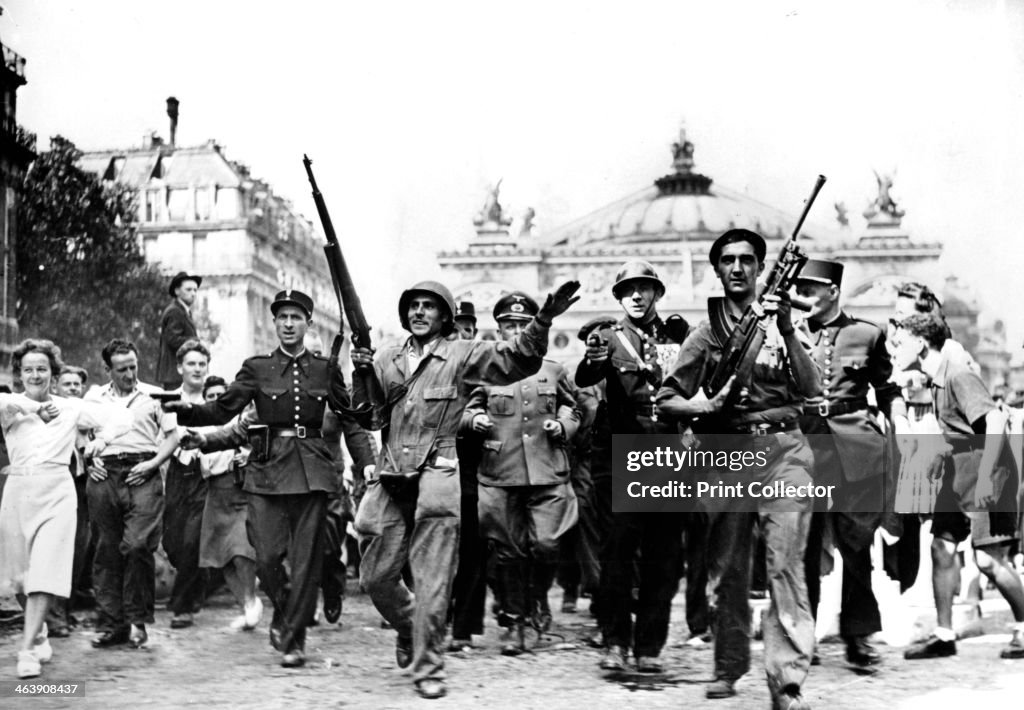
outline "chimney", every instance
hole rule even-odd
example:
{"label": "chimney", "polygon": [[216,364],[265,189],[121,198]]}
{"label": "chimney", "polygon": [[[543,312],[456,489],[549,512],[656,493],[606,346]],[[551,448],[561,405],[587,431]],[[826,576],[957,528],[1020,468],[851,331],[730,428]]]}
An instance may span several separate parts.
{"label": "chimney", "polygon": [[173,96],[166,99],[167,109],[167,114],[170,119],[170,137],[169,144],[172,148],[176,146],[176,135],[178,120],[178,113],[179,101]]}

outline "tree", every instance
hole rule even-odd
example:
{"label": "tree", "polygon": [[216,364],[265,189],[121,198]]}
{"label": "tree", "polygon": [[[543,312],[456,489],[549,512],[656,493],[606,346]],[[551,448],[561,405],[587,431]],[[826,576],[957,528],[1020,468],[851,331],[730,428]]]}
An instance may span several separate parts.
{"label": "tree", "polygon": [[127,186],[104,182],[76,166],[82,154],[70,140],[57,136],[51,139],[50,150],[40,154],[26,173],[18,207],[16,264],[18,297],[17,315],[21,337],[49,338],[61,347],[65,362],[85,367],[93,380],[102,380],[103,365],[100,352],[104,344],[116,336],[133,341],[140,351],[140,379],[152,381],[159,345],[159,318],[166,299],[166,280],[155,266],[147,265],[135,234],[136,210],[135,192]]}

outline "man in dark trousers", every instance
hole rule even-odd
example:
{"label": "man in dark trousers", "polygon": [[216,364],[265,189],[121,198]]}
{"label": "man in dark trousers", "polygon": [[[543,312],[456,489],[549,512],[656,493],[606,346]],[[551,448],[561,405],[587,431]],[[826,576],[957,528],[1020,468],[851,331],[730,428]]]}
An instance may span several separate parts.
{"label": "man in dark trousers", "polygon": [[[638,671],[656,673],[663,669],[658,658],[668,636],[671,602],[678,588],[684,518],[682,513],[614,513],[605,547],[598,601],[598,618],[607,651],[600,664],[602,670],[625,671],[628,653],[632,650]],[[626,314],[614,327],[597,329],[588,338],[585,357],[576,368],[575,384],[586,388],[605,381],[611,434],[670,434],[676,431],[675,423],[662,420],[655,409],[655,397],[664,374],[676,357],[688,326],[677,315],[664,322],[657,313],[657,303],[665,293],[665,286],[650,263],[635,260],[621,266],[611,292]],[[634,580],[639,586],[635,626],[632,617]],[[597,495],[612,493],[599,488]]]}
{"label": "man in dark trousers", "polygon": [[337,490],[337,475],[331,450],[322,433],[325,406],[342,413],[348,409],[349,397],[340,368],[330,368],[328,359],[309,352],[302,343],[312,319],[314,301],[303,292],[288,290],[279,292],[270,306],[279,342],[275,351],[247,359],[226,392],[213,402],[200,405],[176,401],[163,405],[178,414],[179,423],[186,426],[223,425],[254,401],[260,426],[249,428],[251,453],[243,486],[249,494],[248,529],[257,557],[258,576],[275,609],[270,631],[271,644],[282,653],[282,667],[303,666],[306,628],[314,614],[322,566],[323,530],[329,494]]}
{"label": "man in dark trousers", "polygon": [[202,282],[202,277],[188,274],[182,270],[172,278],[168,290],[172,300],[165,308],[161,316],[160,335],[160,350],[157,363],[156,380],[165,390],[170,391],[181,386],[182,378],[178,371],[177,351],[186,341],[197,337],[197,331],[192,318],[191,309],[195,301],[198,289]]}
{"label": "man in dark trousers", "polygon": [[[417,693],[426,698],[440,698],[446,694],[443,654],[445,627],[458,551],[461,499],[455,439],[464,407],[472,391],[481,384],[511,384],[540,370],[552,321],[577,300],[578,281],[562,285],[547,301],[521,335],[508,342],[467,341],[448,337],[454,332],[455,302],[446,286],[425,280],[404,291],[399,300],[399,322],[411,333],[409,340],[375,354],[367,348],[353,348],[351,356],[356,369],[353,399],[363,426],[388,429],[376,470],[378,478],[369,484],[357,514],[356,529],[361,536],[361,581],[379,612],[397,630],[396,661],[401,669],[412,664]],[[402,581],[402,569],[409,564],[416,594]]]}
{"label": "man in dark trousers", "polygon": [[[472,647],[472,635],[483,635],[487,585],[487,547],[480,533],[478,513],[478,492],[477,471],[482,453],[482,440],[479,433],[467,431],[459,433],[456,444],[460,475],[461,493],[461,521],[457,572],[453,583],[451,616],[452,636],[449,651],[462,651]],[[462,301],[457,304],[454,316],[457,337],[463,340],[475,340],[478,331],[474,302]]]}
{"label": "man in dark trousers", "polygon": [[[813,455],[797,423],[805,400],[819,392],[820,382],[815,366],[793,326],[789,294],[765,295],[758,304],[769,315],[755,345],[759,344],[751,371],[738,383],[735,374],[709,400],[701,390],[717,368],[730,334],[749,306],[757,302],[757,278],[764,270],[766,247],[763,237],[747,229],[732,229],[714,241],[709,256],[725,292],[724,300],[711,302],[716,310],[689,335],[658,397],[660,414],[680,422],[698,414],[703,433],[725,435],[731,451],[764,452],[765,464],[758,469],[740,472],[745,486],[754,475],[756,483],[804,486],[805,495],[754,499],[753,509],[738,511],[717,499],[702,501],[709,510],[708,561],[711,578],[716,580],[717,607],[714,621],[715,679],[704,692],[712,699],[735,696],[734,682],[749,670],[751,617],[748,599],[754,526],[760,524],[766,540],[771,604],[763,620],[766,674],[775,710],[807,710],[800,690],[808,672],[814,645],[814,621],[809,608],[803,565],[811,514],[810,491]],[[733,386],[738,387],[736,403],[727,403]],[[711,469],[712,476],[729,476],[728,470]]]}
{"label": "man in dark trousers", "polygon": [[881,629],[880,611],[872,589],[871,545],[885,509],[884,484],[888,458],[887,437],[868,409],[868,390],[873,390],[878,408],[886,418],[907,416],[899,386],[890,381],[892,366],[883,329],[873,323],[848,316],[839,305],[844,265],[833,261],[811,260],[804,265],[796,285],[797,293],[812,306],[808,317],[813,359],[822,374],[822,392],[806,402],[800,424],[814,451],[814,483],[834,486],[831,512],[826,512],[827,500],[816,501],[806,553],[807,586],[812,613],[816,615],[820,594],[821,557],[826,528],[831,527],[836,546],[843,559],[840,634],[846,643],[846,659],[857,667],[868,667],[882,660],[867,639]]}

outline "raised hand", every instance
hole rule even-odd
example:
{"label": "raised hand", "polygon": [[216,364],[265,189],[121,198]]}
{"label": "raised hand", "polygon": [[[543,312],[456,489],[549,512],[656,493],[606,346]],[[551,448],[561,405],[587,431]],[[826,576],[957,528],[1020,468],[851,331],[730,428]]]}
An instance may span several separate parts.
{"label": "raised hand", "polygon": [[575,296],[580,287],[580,282],[573,280],[565,283],[558,287],[554,293],[548,295],[543,306],[537,316],[539,320],[550,322],[555,318],[567,311],[569,307],[579,300],[580,296]]}

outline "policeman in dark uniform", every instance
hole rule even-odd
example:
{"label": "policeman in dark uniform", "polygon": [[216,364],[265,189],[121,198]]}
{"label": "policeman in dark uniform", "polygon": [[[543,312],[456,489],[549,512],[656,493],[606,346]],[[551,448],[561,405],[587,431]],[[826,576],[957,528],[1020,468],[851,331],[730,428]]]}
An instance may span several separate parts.
{"label": "policeman in dark uniform", "polygon": [[[258,576],[275,609],[269,635],[273,646],[283,653],[281,664],[286,667],[303,666],[306,627],[315,612],[322,557],[323,532],[328,496],[338,487],[333,456],[321,430],[326,405],[339,414],[348,409],[350,399],[340,369],[329,367],[328,359],[309,352],[302,343],[311,321],[314,301],[306,294],[293,290],[279,291],[270,307],[280,345],[275,351],[246,359],[232,384],[216,401],[201,405],[174,402],[163,405],[178,415],[179,425],[199,426],[224,424],[254,401],[261,426],[249,427],[249,438],[254,450],[249,460],[244,487],[249,494],[248,530],[257,554]],[[290,574],[283,567],[287,557]]]}
{"label": "policeman in dark uniform", "polygon": [[899,387],[891,380],[892,366],[883,329],[871,322],[848,316],[840,307],[843,265],[834,261],[809,260],[802,269],[796,287],[799,296],[809,301],[811,308],[807,321],[811,332],[812,356],[822,375],[822,392],[805,404],[800,423],[811,444],[815,459],[814,472],[815,484],[834,485],[831,513],[826,513],[820,500],[812,519],[805,560],[810,608],[815,614],[820,596],[820,565],[825,528],[831,524],[835,541],[843,560],[840,632],[846,643],[847,661],[862,668],[879,663],[880,657],[866,639],[881,628],[879,608],[871,586],[872,566],[869,550],[884,509],[883,481],[890,452],[886,436],[869,410],[868,392],[873,389],[878,408],[885,416],[906,417],[906,409]]}
{"label": "policeman in dark uniform", "polygon": [[[658,657],[667,637],[671,601],[677,589],[682,542],[683,515],[666,513],[614,513],[605,549],[598,602],[598,618],[607,652],[600,666],[606,670],[624,670],[628,651],[632,648],[640,672],[660,672]],[[663,322],[655,306],[666,290],[651,263],[633,260],[621,266],[611,291],[626,313],[614,327],[601,329],[590,335],[585,357],[576,369],[575,384],[583,388],[605,381],[611,434],[670,434],[676,431],[675,423],[661,421],[653,404],[664,374],[675,360],[688,327],[682,317],[674,316]],[[632,621],[634,569],[639,567],[639,602],[635,627]]]}

